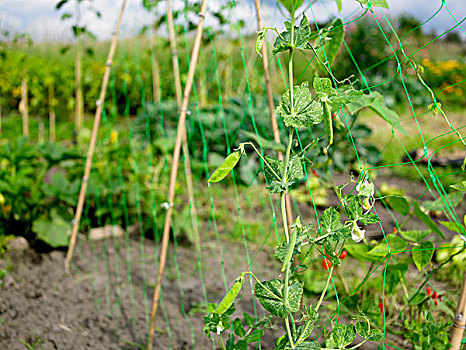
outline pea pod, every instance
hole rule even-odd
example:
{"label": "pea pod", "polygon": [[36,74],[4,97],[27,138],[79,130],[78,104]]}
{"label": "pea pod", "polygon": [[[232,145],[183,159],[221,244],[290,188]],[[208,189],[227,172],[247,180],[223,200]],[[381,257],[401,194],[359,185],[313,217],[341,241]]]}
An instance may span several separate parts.
{"label": "pea pod", "polygon": [[245,279],[244,277],[245,273],[242,273],[237,279],[217,306],[213,312],[214,313],[221,315],[227,311],[233,304],[236,299],[236,298],[242,289],[243,285],[244,285]]}
{"label": "pea pod", "polygon": [[292,235],[288,244],[287,251],[285,257],[283,261],[282,272],[284,272],[291,263],[291,261],[293,257],[293,253],[295,248],[297,237],[297,233],[298,229],[295,227],[293,231]]}
{"label": "pea pod", "polygon": [[239,161],[241,157],[242,151],[242,149],[238,149],[229,155],[212,174],[208,180],[209,184],[211,182],[215,183],[220,181],[228,175],[233,169]]}
{"label": "pea pod", "polygon": [[332,144],[333,144],[333,126],[332,119],[331,108],[328,101],[322,101],[323,113],[324,126],[326,135],[329,142],[327,148]]}

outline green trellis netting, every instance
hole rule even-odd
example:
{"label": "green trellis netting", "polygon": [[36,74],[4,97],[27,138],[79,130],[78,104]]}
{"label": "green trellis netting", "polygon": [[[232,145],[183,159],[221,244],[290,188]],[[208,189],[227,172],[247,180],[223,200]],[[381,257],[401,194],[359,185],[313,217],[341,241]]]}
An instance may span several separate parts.
{"label": "green trellis netting", "polygon": [[[465,147],[461,138],[466,132],[464,113],[450,106],[464,107],[465,60],[434,61],[429,56],[452,31],[460,34],[464,46],[464,17],[449,10],[449,1],[438,1],[438,10],[411,27],[403,27],[383,5],[384,1],[357,4],[341,18],[336,8],[340,1],[305,1],[297,16],[305,14],[316,33],[330,23],[333,42],[342,46],[335,52],[327,44],[317,49],[320,60],[331,62],[330,73],[337,78],[352,76],[363,93],[373,99],[368,108],[351,107],[340,112],[341,125],[336,126],[334,144],[324,153],[323,127],[297,129],[298,150],[314,140],[323,147],[312,147],[302,183],[290,191],[293,215],[318,228],[320,215],[327,206],[340,204],[332,188],[348,182],[351,176],[373,180],[377,201],[374,211],[382,221],[367,228],[365,242],[347,245],[348,258],[334,269],[324,302],[325,309],[311,337],[321,343],[336,323],[351,321],[351,316],[362,312],[384,335],[379,348],[408,349],[403,335],[413,331],[405,314],[426,323],[425,314],[414,315],[421,301],[445,319],[453,320],[465,263],[464,170]],[[274,247],[283,241],[279,198],[265,191],[259,156],[248,154],[223,183],[206,185],[211,172],[242,142],[253,140],[262,154],[276,153],[287,146],[274,143],[261,58],[255,51],[257,20],[253,2],[236,0],[221,7],[215,2],[216,17],[208,14],[186,125],[195,201],[191,203],[187,191],[187,171],[182,158],[175,199],[168,259],[156,323],[155,349],[201,349],[221,346],[207,338],[203,331],[207,303],[218,302],[241,272],[251,270],[262,279],[278,277],[281,266],[274,256]],[[89,276],[87,283],[92,285],[96,309],[110,320],[115,343],[124,348],[144,348],[148,334],[153,291],[156,279],[178,114],[164,21],[157,30],[149,30],[135,40],[120,39],[111,75],[81,225],[81,232],[71,265],[71,274]],[[181,80],[185,85],[196,23],[196,8],[186,6],[175,8]],[[302,256],[305,303],[312,306],[318,300],[330,272],[322,266],[322,258]],[[288,87],[287,56],[271,55],[271,40],[268,36],[269,67],[275,104]],[[329,76],[312,53],[296,55],[294,85],[312,81],[315,76]],[[248,277],[237,305],[238,316],[245,312],[259,321],[266,313],[253,294],[255,281]],[[261,14],[267,26],[282,28],[285,17],[274,1],[262,1]],[[449,16],[450,28],[435,36],[418,34],[441,14]],[[277,322],[254,347],[271,350],[284,325]],[[436,310],[426,288],[442,291],[445,301]],[[166,12],[163,1],[150,10],[156,22]],[[458,71],[452,80],[433,84],[443,71]],[[94,241],[84,237],[100,230],[108,239]],[[424,251],[433,251],[425,265],[415,256]],[[200,247],[196,247],[193,225],[199,229]],[[285,141],[286,131],[279,117],[279,132]],[[323,24],[317,20],[323,11],[329,20]],[[79,143],[89,141],[85,131],[81,133]],[[367,343],[359,348],[374,349],[378,347]],[[198,215],[192,218],[194,204]],[[450,327],[441,331],[449,335]]]}

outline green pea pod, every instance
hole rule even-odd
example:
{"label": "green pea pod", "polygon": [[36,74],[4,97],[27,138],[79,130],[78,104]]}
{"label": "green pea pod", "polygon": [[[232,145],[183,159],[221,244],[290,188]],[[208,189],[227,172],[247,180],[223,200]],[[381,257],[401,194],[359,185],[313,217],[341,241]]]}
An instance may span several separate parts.
{"label": "green pea pod", "polygon": [[332,119],[331,108],[328,102],[323,100],[322,104],[323,110],[323,116],[325,132],[327,136],[327,138],[329,142],[327,148],[332,144],[333,144],[333,126]]}
{"label": "green pea pod", "polygon": [[245,281],[244,274],[246,273],[242,273],[237,279],[217,306],[213,312],[214,313],[221,315],[227,311],[232,305],[236,299],[236,298],[242,289],[243,286]]}
{"label": "green pea pod", "polygon": [[291,265],[291,261],[293,256],[294,249],[296,244],[297,236],[297,228],[294,228],[293,232],[288,245],[287,250],[285,257],[283,261],[282,272],[284,272],[287,268],[290,263]]}
{"label": "green pea pod", "polygon": [[229,155],[216,170],[212,174],[208,180],[209,184],[211,182],[215,183],[220,181],[228,175],[236,165],[239,161],[241,157],[242,151],[240,148]]}

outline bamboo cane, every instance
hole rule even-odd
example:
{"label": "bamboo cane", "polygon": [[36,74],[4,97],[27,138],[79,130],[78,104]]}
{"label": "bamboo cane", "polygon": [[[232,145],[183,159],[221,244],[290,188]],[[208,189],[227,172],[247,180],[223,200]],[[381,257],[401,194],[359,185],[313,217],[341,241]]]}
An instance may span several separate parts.
{"label": "bamboo cane", "polygon": [[461,344],[466,326],[466,272],[463,277],[463,283],[457,310],[454,321],[450,344],[451,344],[451,350],[458,350],[461,348]]}
{"label": "bamboo cane", "polygon": [[[262,49],[262,60],[264,72],[264,77],[266,86],[267,94],[267,99],[270,112],[270,116],[275,142],[281,143],[277,119],[275,111],[269,72],[268,67],[267,46],[263,44]],[[286,195],[285,199],[287,215],[289,219],[289,226],[293,225],[293,220],[291,202],[289,195]],[[257,17],[258,31],[262,30],[261,18],[260,13],[260,5],[259,0],[255,0],[256,13]],[[278,152],[278,158],[283,161],[284,157],[282,152]]]}
{"label": "bamboo cane", "polygon": [[[184,157],[184,161],[187,184],[188,198],[191,208],[191,215],[194,237],[194,241],[197,249],[200,249],[199,238],[199,232],[196,217],[197,219],[197,212],[194,200],[194,191],[191,167],[187,137],[186,128],[183,128],[182,143]],[[171,9],[170,0],[167,0],[167,22],[169,34],[170,47],[172,62],[175,85],[175,91],[178,108],[181,107],[182,92],[178,57],[177,50],[176,37],[174,27],[173,14]]]}
{"label": "bamboo cane", "polygon": [[20,113],[21,111],[22,117],[23,135],[27,137],[29,136],[29,124],[28,103],[28,95],[27,78],[27,74],[25,73],[21,83],[21,99],[19,107]]}
{"label": "bamboo cane", "polygon": [[118,20],[109,51],[102,83],[99,99],[96,104],[97,105],[88,153],[86,162],[84,175],[82,180],[78,203],[73,224],[72,234],[70,240],[70,244],[67,252],[65,264],[66,271],[69,271],[69,266],[73,253],[76,242],[79,225],[85,200],[87,185],[92,164],[92,160],[96,143],[98,130],[101,118],[102,111],[107,89],[113,57],[116,49],[118,39],[118,35],[126,2],[126,0],[123,0]]}
{"label": "bamboo cane", "polygon": [[183,133],[185,133],[185,123],[190,94],[192,87],[202,37],[204,18],[207,5],[207,0],[203,0],[199,16],[200,20],[198,25],[190,62],[187,80],[182,101],[179,120],[177,130],[177,134],[173,156],[173,160],[170,178],[170,182],[168,200],[168,207],[165,219],[159,265],[156,283],[153,298],[153,304],[151,312],[147,350],[152,350],[157,309],[160,296],[161,286],[166,260],[167,254],[171,220],[177,175]]}

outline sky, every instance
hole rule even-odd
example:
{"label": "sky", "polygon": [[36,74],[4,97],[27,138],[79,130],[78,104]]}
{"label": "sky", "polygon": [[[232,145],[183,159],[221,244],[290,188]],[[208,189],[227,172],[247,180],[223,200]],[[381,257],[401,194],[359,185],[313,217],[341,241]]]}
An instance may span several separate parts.
{"label": "sky", "polygon": [[[64,12],[73,12],[75,6],[69,3],[59,11],[54,10],[57,0],[0,0],[0,29],[8,30],[14,33],[23,32],[29,33],[34,41],[67,41],[72,39],[71,26],[74,21],[69,19],[64,22],[59,19]],[[102,18],[98,18],[90,11],[84,11],[83,20],[100,40],[110,39],[121,5],[121,0],[94,0],[90,3],[102,13]],[[412,15],[421,21],[426,20],[440,8],[442,0],[386,0],[391,8],[387,10],[376,9],[376,14],[382,15],[381,10],[388,16],[394,17],[403,13]],[[438,34],[456,25],[455,20],[459,22],[466,16],[466,0],[446,0],[446,5],[434,18],[423,27],[428,32],[434,31]],[[136,35],[144,25],[148,25],[154,21],[154,14],[149,13],[142,8],[142,0],[128,0],[123,21],[121,34],[124,38]],[[236,5],[230,15],[233,20],[243,19],[246,24],[245,31],[252,32],[256,30],[255,11],[253,0],[236,0]],[[309,18],[313,16],[320,22],[326,21],[331,17],[339,14],[334,0],[319,0],[306,12]],[[279,26],[283,21],[282,16],[276,7],[275,0],[262,0],[261,10],[264,26]],[[363,12],[357,0],[343,0],[343,9],[339,15],[346,21],[356,17]],[[214,10],[219,8],[226,0],[209,0],[208,7]],[[173,8],[181,8],[184,0],[172,0]],[[164,1],[160,1],[157,9],[160,14],[166,10]],[[456,29],[465,40],[466,24],[462,23],[462,30]],[[216,25],[216,20],[209,15],[206,19],[207,24]]]}

